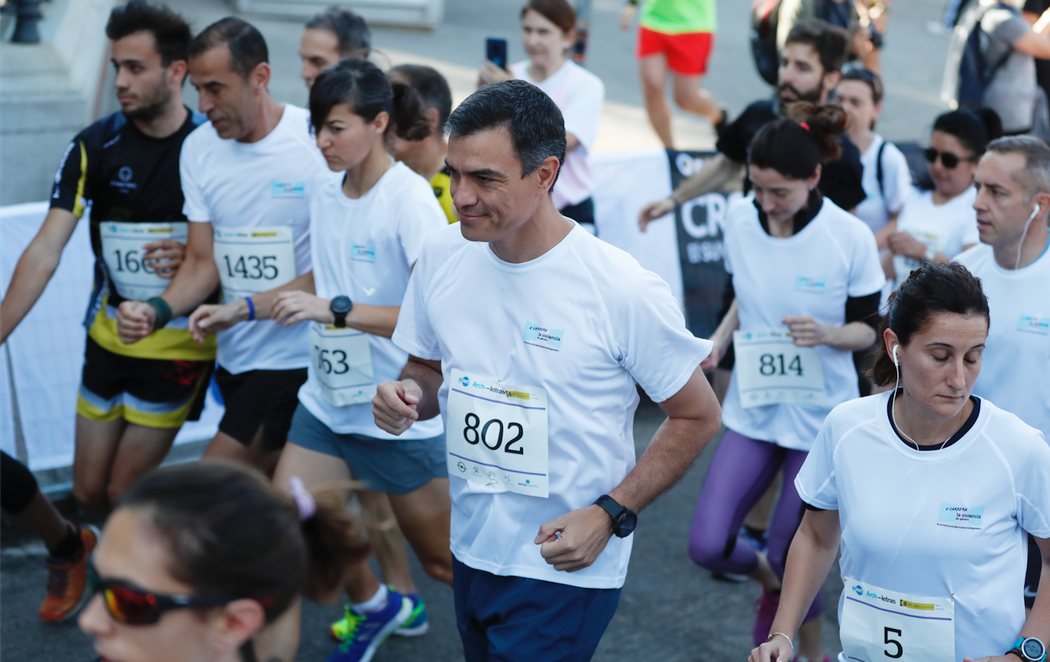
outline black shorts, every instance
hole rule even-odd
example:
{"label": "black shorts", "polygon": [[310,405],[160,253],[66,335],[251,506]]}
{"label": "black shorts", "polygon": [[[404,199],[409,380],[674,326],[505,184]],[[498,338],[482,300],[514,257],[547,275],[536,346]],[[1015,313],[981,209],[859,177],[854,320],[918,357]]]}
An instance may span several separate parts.
{"label": "black shorts", "polygon": [[204,404],[208,384],[214,365],[212,361],[145,359],[116,354],[104,348],[89,336],[86,340],[85,358],[77,404],[77,414],[90,420],[101,422],[123,419],[133,424],[160,429],[178,429],[187,420],[197,420]]}
{"label": "black shorts", "polygon": [[266,450],[278,450],[285,444],[293,415],[298,404],[298,391],[307,378],[307,369],[279,370],[255,370],[233,375],[220,366],[216,373],[216,381],[225,404],[225,413],[219,424],[219,430],[247,447],[261,430],[261,447]]}

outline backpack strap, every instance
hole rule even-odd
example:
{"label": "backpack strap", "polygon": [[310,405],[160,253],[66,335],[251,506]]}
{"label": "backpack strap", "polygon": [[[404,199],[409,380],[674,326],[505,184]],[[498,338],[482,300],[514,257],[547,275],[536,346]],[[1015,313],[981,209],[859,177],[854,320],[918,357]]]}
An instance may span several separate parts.
{"label": "backpack strap", "polygon": [[[986,85],[991,82],[998,71],[1005,65],[1009,58],[1014,52],[1012,45],[1008,44],[1005,52],[992,64],[990,68],[984,69],[982,61],[983,77],[983,83]],[[1011,6],[1003,2],[999,2],[994,5],[988,7],[983,10],[977,20],[975,28],[979,30],[983,31],[981,24],[987,12],[993,9],[1003,9],[1013,12],[1017,11]],[[979,53],[982,60],[984,59],[984,53]],[[988,37],[991,38],[990,32]]]}

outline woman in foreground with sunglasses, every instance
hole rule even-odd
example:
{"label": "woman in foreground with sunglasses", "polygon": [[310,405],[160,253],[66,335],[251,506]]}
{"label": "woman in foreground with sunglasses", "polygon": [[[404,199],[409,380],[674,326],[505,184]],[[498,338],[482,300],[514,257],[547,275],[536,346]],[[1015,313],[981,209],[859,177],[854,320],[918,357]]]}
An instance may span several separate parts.
{"label": "woman in foreground with sunglasses", "polygon": [[897,230],[887,237],[888,253],[884,262],[887,279],[898,285],[906,280],[910,272],[924,262],[947,263],[955,256],[978,242],[976,217],[972,207],[976,194],[973,184],[973,178],[977,163],[989,141],[1001,136],[1001,123],[994,111],[983,109],[979,111],[960,110],[947,112],[937,116],[933,126],[930,147],[924,150],[933,187],[929,190],[915,190],[906,199],[897,221]]}
{"label": "woman in foreground with sunglasses", "polygon": [[291,484],[292,499],[283,495],[259,474],[238,465],[217,461],[164,467],[145,476],[127,492],[109,519],[89,567],[96,593],[78,620],[82,630],[94,639],[95,649],[104,662],[248,662],[256,660],[252,638],[301,595],[319,599],[340,586],[346,560],[359,558],[367,551],[341,503],[316,501],[295,478]]}
{"label": "woman in foreground with sunglasses", "polygon": [[839,634],[843,649],[838,660],[898,660],[910,662],[1038,662],[1045,659],[1045,644],[1050,638],[1050,582],[1045,575],[1030,615],[1026,617],[1023,592],[1027,532],[1035,537],[1045,565],[1050,558],[1050,450],[1041,432],[988,401],[970,395],[981,367],[989,325],[989,306],[979,280],[958,263],[919,266],[892,296],[873,370],[874,380],[890,391],[840,404],[828,415],[794,484],[807,510],[789,551],[781,601],[766,642],[752,651],[749,662],[786,662],[794,656],[792,640],[805,612],[841,551],[839,566],[844,586],[839,603]]}

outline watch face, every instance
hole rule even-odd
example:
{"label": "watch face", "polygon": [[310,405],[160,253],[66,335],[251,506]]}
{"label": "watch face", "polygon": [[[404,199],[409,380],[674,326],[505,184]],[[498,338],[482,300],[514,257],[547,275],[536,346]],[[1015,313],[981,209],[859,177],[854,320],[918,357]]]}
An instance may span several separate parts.
{"label": "watch face", "polygon": [[1046,652],[1045,647],[1041,641],[1033,637],[1031,637],[1024,640],[1020,647],[1023,654],[1030,660],[1041,660]]}
{"label": "watch face", "polygon": [[330,307],[334,314],[343,314],[349,312],[352,306],[351,300],[346,295],[341,295],[333,298],[330,303]]}
{"label": "watch face", "polygon": [[618,533],[619,537],[625,537],[634,532],[637,524],[637,515],[634,513],[628,510],[624,514],[618,526]]}

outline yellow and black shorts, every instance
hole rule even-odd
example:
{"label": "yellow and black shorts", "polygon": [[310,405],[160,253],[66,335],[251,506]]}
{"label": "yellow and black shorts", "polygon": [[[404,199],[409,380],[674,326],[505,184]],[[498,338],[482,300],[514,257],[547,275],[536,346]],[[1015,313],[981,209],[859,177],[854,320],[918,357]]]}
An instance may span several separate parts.
{"label": "yellow and black shorts", "polygon": [[214,364],[212,360],[147,359],[120,355],[105,349],[89,336],[86,341],[85,358],[77,404],[77,414],[92,421],[105,422],[123,419],[130,423],[156,429],[178,429],[186,420],[197,420],[202,408]]}

